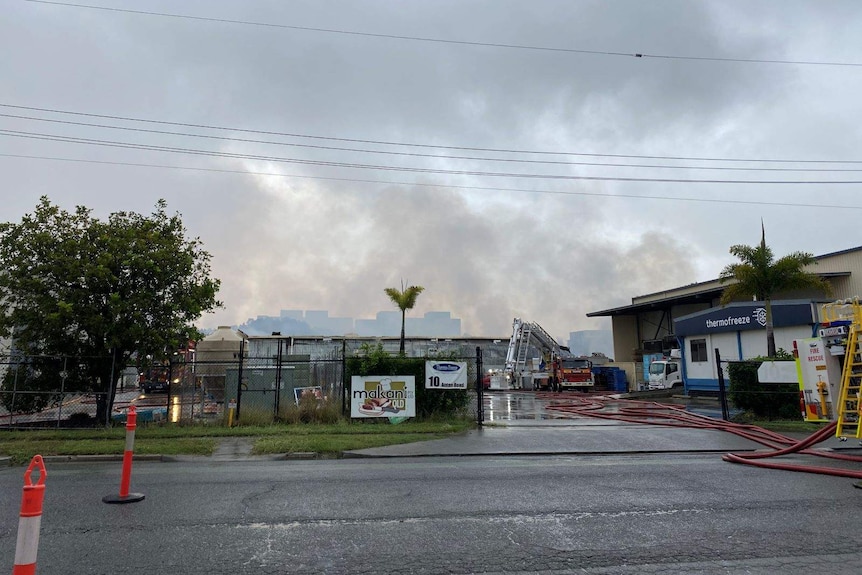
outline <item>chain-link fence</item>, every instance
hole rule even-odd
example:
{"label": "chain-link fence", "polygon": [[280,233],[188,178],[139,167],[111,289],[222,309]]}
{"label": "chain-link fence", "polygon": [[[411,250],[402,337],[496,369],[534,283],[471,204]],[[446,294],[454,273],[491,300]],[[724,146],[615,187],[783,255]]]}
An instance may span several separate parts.
{"label": "chain-link fence", "polygon": [[[248,423],[266,423],[285,420],[298,406],[303,394],[311,394],[343,415],[350,416],[350,376],[349,360],[363,357],[371,348],[367,340],[294,340],[290,338],[259,338],[252,347],[244,342],[232,359],[202,360],[191,354],[178,354],[156,365],[116,366],[117,385],[109,412],[105,407],[111,401],[107,393],[83,392],[86,387],[82,381],[74,382],[66,378],[71,366],[81,362],[71,357],[34,360],[23,356],[0,356],[0,428],[62,428],[91,427],[124,423],[128,406],[135,406],[139,423],[162,422],[185,424],[200,423],[225,424],[230,420]],[[422,366],[425,360],[443,358],[467,362],[469,405],[475,414],[483,402],[479,401],[481,365],[477,361],[476,346],[457,342],[427,342],[424,346],[413,342],[405,360]],[[416,368],[417,397],[426,394],[422,368]],[[501,360],[491,351],[492,366]],[[395,356],[398,350],[383,349],[385,353]]]}
{"label": "chain-link fence", "polygon": [[[107,393],[87,391],[76,374],[76,368],[80,366],[79,358],[38,356],[6,355],[0,357],[0,428],[60,428],[89,427],[109,424],[118,414],[102,409],[103,415],[99,416],[98,404],[107,405]],[[129,405],[138,395],[138,372],[136,368],[120,366],[116,370],[117,384],[114,405],[118,408]]]}

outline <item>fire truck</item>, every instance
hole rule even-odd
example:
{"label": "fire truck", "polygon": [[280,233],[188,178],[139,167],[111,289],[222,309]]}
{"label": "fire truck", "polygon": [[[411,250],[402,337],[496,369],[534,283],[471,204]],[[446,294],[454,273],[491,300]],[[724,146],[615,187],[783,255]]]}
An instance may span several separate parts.
{"label": "fire truck", "polygon": [[562,346],[537,323],[524,321],[514,317],[512,334],[507,352],[505,367],[502,376],[491,379],[491,389],[545,389],[557,391],[569,388],[579,388],[584,389],[593,387],[595,382],[592,370],[592,362],[588,359],[574,357],[566,346]]}

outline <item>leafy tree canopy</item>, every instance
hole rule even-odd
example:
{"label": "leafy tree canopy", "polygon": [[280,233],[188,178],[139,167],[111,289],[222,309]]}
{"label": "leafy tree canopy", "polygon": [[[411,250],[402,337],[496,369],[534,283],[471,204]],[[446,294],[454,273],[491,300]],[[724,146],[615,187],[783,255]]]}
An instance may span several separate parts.
{"label": "leafy tree canopy", "polygon": [[[179,213],[168,216],[166,201],[160,200],[150,216],[127,212],[112,213],[105,222],[93,217],[90,209],[79,206],[72,212],[64,211],[43,196],[33,213],[25,215],[19,223],[0,223],[0,335],[13,338],[14,350],[24,356],[74,356],[73,366],[65,363],[62,377],[82,391],[101,392],[97,416],[102,421],[112,406],[115,384],[122,368],[134,353],[158,356],[197,336],[191,322],[222,304],[216,300],[219,281],[210,277],[210,254],[202,249],[200,239],[188,239]],[[34,379],[46,376],[37,369]]]}

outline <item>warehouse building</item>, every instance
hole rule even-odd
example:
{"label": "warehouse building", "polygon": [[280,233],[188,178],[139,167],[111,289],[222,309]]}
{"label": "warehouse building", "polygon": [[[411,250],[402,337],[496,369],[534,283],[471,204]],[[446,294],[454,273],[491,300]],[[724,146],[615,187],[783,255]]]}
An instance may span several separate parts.
{"label": "warehouse building", "polygon": [[[726,285],[716,279],[646,295],[634,297],[630,305],[588,313],[587,317],[611,317],[615,360],[619,362],[635,362],[637,383],[645,383],[649,362],[658,357],[671,355],[671,350],[680,349],[687,389],[709,391],[718,390],[718,376],[714,353],[717,348],[722,360],[741,360],[766,354],[765,309],[762,302],[738,302],[723,306],[718,303]],[[776,346],[791,351],[793,339],[810,337],[819,322],[821,305],[825,303],[862,296],[862,246],[815,257],[816,263],[805,270],[817,274],[832,286],[831,296],[816,291],[806,290],[778,294],[772,299]]]}

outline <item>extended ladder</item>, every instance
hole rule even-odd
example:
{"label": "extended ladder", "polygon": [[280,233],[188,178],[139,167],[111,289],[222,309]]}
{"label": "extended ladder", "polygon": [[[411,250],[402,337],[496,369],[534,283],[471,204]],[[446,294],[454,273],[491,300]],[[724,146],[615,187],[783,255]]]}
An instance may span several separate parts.
{"label": "extended ladder", "polygon": [[528,322],[523,322],[520,327],[520,333],[518,337],[519,346],[516,358],[516,369],[518,370],[523,369],[527,361],[529,352],[531,331],[531,324]]}
{"label": "extended ladder", "polygon": [[862,401],[860,397],[862,393],[862,340],[859,335],[862,330],[862,310],[858,301],[853,301],[852,306],[852,318],[846,346],[842,373],[838,407],[838,418],[836,430],[836,436],[840,437],[851,435],[857,438],[862,437]]}

